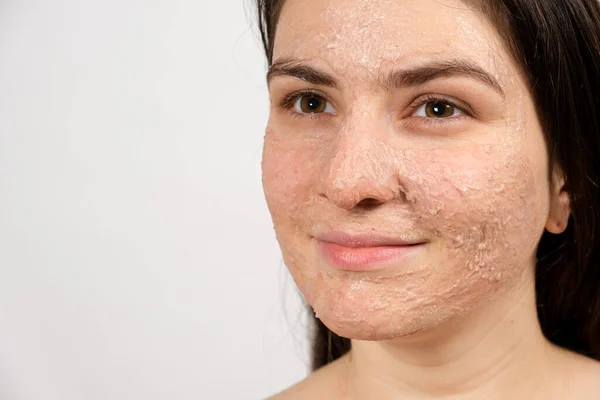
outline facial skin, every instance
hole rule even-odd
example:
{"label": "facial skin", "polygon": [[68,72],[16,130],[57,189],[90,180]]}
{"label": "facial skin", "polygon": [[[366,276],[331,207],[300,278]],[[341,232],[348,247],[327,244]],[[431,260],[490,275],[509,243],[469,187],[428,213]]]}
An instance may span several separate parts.
{"label": "facial skin", "polygon": [[[264,191],[285,263],[305,298],[325,325],[341,336],[361,340],[390,340],[426,331],[457,318],[463,318],[484,305],[495,301],[510,302],[510,293],[532,285],[536,246],[546,226],[559,234],[566,226],[568,204],[566,195],[560,191],[560,176],[552,186],[549,176],[545,142],[526,83],[495,29],[477,11],[458,1],[352,0],[288,0],[283,9],[275,40],[274,61],[295,60],[287,65],[306,65],[335,79],[337,88],[276,73],[270,79],[271,112],[265,137],[262,167]],[[427,242],[417,253],[377,271],[354,272],[337,270],[315,251],[315,235],[332,230],[361,234],[374,232],[384,236]],[[499,87],[464,74],[440,77],[420,83],[395,87],[385,80],[394,71],[452,62],[473,65],[485,72]],[[298,101],[281,106],[290,94],[305,90],[319,93],[325,112],[304,115]],[[425,107],[439,101],[457,105],[447,118],[432,117]]]}

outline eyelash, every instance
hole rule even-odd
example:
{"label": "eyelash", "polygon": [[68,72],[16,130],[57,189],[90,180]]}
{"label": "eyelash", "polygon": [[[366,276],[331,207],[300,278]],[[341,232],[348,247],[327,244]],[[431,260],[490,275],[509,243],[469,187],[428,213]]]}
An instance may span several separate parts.
{"label": "eyelash", "polygon": [[[441,118],[431,118],[417,117],[427,124],[441,124],[448,123],[448,120],[454,121],[463,119],[465,116],[469,117],[473,117],[474,113],[469,107],[457,105],[457,102],[443,95],[425,95],[420,98],[416,104],[410,106],[412,114],[422,106],[432,102],[439,102],[450,105],[463,113],[463,115],[453,117]],[[314,119],[318,118],[329,117],[331,114],[319,113],[299,113],[293,110],[293,106],[298,99],[304,96],[312,96],[317,97],[329,102],[326,96],[318,91],[310,90],[301,90],[303,91],[294,92],[288,95],[279,103],[279,107],[287,111],[294,118],[305,118]]]}

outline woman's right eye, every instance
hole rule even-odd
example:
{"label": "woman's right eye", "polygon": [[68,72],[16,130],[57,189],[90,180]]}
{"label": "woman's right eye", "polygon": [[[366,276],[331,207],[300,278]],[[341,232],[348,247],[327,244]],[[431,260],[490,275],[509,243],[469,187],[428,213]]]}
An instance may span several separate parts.
{"label": "woman's right eye", "polygon": [[300,94],[294,102],[293,109],[296,113],[301,114],[317,114],[324,113],[335,114],[336,112],[335,108],[327,100],[320,96],[315,94]]}

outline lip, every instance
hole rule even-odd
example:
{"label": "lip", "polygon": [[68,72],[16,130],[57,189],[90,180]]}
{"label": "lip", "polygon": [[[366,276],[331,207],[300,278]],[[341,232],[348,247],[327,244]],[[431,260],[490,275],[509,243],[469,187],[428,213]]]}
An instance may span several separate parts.
{"label": "lip", "polygon": [[315,236],[316,251],[334,268],[349,271],[370,271],[384,268],[394,261],[399,261],[413,255],[424,247],[427,241],[418,239],[412,240],[406,240],[370,234],[362,235],[355,235],[343,232],[335,231]]}

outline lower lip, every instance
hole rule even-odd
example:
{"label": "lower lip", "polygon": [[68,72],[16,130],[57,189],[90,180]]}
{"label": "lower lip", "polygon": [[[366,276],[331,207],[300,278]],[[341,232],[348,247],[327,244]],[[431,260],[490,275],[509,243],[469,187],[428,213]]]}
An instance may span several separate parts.
{"label": "lower lip", "polygon": [[425,243],[421,243],[412,245],[394,246],[358,247],[347,247],[342,245],[316,240],[317,250],[334,268],[351,271],[368,271],[380,269],[384,267],[392,261],[397,261],[403,259],[421,249]]}

